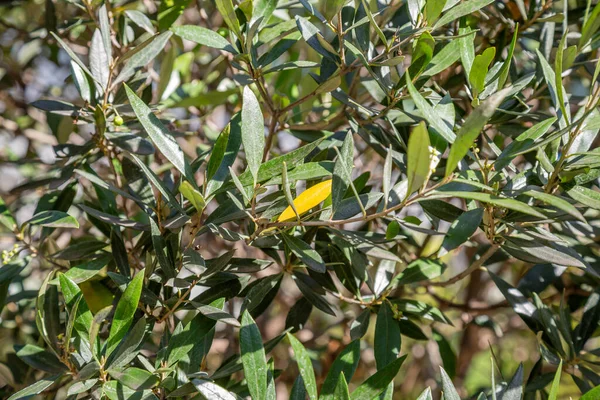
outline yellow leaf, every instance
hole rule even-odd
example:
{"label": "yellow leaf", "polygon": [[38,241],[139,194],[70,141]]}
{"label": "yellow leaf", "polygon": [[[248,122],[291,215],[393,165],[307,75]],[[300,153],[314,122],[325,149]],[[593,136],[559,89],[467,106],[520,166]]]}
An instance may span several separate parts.
{"label": "yellow leaf", "polygon": [[[308,211],[322,202],[331,194],[332,180],[327,180],[310,187],[294,199],[294,205],[299,215],[300,215]],[[280,222],[290,220],[295,218],[295,214],[291,206],[288,206],[279,217],[277,221]]]}

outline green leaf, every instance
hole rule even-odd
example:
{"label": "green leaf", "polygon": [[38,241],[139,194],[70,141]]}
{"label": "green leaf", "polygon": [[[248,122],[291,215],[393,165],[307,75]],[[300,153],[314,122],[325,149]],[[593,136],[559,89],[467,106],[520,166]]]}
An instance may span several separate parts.
{"label": "green leaf", "polygon": [[427,200],[439,198],[448,198],[457,197],[471,200],[475,200],[511,210],[517,211],[522,213],[540,218],[546,218],[545,215],[540,212],[535,208],[517,200],[503,197],[486,193],[476,192],[437,191],[428,196],[427,195]]}
{"label": "green leaf", "polygon": [[469,76],[469,80],[474,90],[474,97],[477,97],[479,93],[483,91],[485,87],[485,78],[487,74],[489,66],[495,57],[496,49],[495,47],[489,47],[483,51],[483,53],[476,56],[471,67]]}
{"label": "green leaf", "polygon": [[222,16],[225,22],[238,38],[242,38],[239,22],[236,15],[232,0],[215,0],[216,5],[218,10]]}
{"label": "green leaf", "polygon": [[470,1],[461,2],[449,10],[434,24],[433,29],[436,29],[440,27],[458,19],[463,16],[471,14],[486,6],[495,0],[468,0]]}
{"label": "green leaf", "polygon": [[55,375],[45,378],[39,379],[31,385],[19,391],[8,398],[8,400],[14,400],[27,399],[43,392],[60,379],[63,375]]}
{"label": "green leaf", "polygon": [[112,87],[121,82],[126,81],[134,74],[137,69],[146,65],[155,59],[163,50],[172,35],[172,31],[167,31],[149,39],[121,57],[119,60],[125,63],[119,74],[115,79],[112,85]]}
{"label": "green leaf", "polygon": [[452,130],[445,123],[434,110],[432,106],[423,98],[412,82],[408,71],[406,74],[406,84],[411,98],[425,119],[430,125],[438,133],[447,141],[452,144],[455,140],[456,136]]}
{"label": "green leaf", "polygon": [[582,49],[600,28],[600,3],[596,4],[592,12],[588,17],[582,28],[581,32],[581,36],[579,40],[578,45],[579,49]]}
{"label": "green leaf", "polygon": [[431,24],[437,20],[444,8],[446,4],[447,0],[428,0],[425,5],[425,16],[429,24]]}
{"label": "green leaf", "polygon": [[54,38],[67,53],[72,60],[74,62],[91,78],[95,80],[94,76],[84,63],[81,60],[70,48],[62,39],[53,32],[50,32]]}
{"label": "green leaf", "polygon": [[342,371],[338,377],[337,383],[334,390],[333,397],[334,399],[345,400],[350,400],[350,395],[347,381],[343,372]]}
{"label": "green leaf", "polygon": [[521,400],[523,393],[523,364],[520,364],[508,385],[502,392],[499,397],[503,400]]}
{"label": "green leaf", "polygon": [[585,219],[578,209],[566,200],[559,196],[555,195],[548,194],[539,190],[526,190],[523,194],[543,202],[547,204],[555,207],[565,212],[579,220],[585,223]]}
{"label": "green leaf", "polygon": [[48,227],[59,228],[79,228],[79,224],[77,219],[66,213],[59,211],[50,210],[44,211],[38,213],[25,223],[26,224]]}
{"label": "green leaf", "polygon": [[168,1],[161,1],[159,8],[157,17],[159,28],[162,31],[168,29],[179,17],[190,4],[192,0],[172,0]]}
{"label": "green leaf", "polygon": [[377,318],[375,332],[374,347],[377,370],[380,371],[399,357],[401,345],[401,334],[398,322],[394,317],[394,314],[388,302],[386,301],[380,306]]}
{"label": "green leaf", "polygon": [[396,376],[402,364],[406,358],[406,355],[395,360],[374,374],[366,380],[352,392],[351,397],[352,400],[371,400],[383,393]]}
{"label": "green leaf", "polygon": [[60,373],[66,371],[66,366],[59,361],[53,353],[47,351],[40,347],[28,343],[27,345],[15,347],[16,354],[20,359],[33,368],[51,373]]}
{"label": "green leaf", "polygon": [[157,398],[152,391],[148,390],[140,391],[136,391],[127,387],[123,385],[119,382],[115,380],[111,380],[102,384],[102,391],[104,395],[110,400],[158,400],[158,396]]}
{"label": "green leaf", "polygon": [[333,53],[322,44],[328,43],[323,37],[318,28],[306,19],[297,15],[295,18],[296,20],[297,26],[307,44],[324,57],[334,62],[338,61],[337,60],[337,54]]}
{"label": "green leaf", "polygon": [[[147,32],[153,35],[155,34],[155,30],[151,20],[145,14],[140,11],[136,10],[125,10],[125,13],[129,19],[133,22],[138,26],[143,29]],[[161,2],[161,8],[165,4],[169,2]],[[160,15],[159,18],[160,20]]]}
{"label": "green leaf", "polygon": [[134,160],[134,161],[147,178],[157,189],[161,194],[167,201],[170,208],[178,210],[181,214],[185,214],[185,212],[173,194],[166,186],[160,178],[153,172],[149,166],[137,157],[130,153],[130,158]]}
{"label": "green leaf", "polygon": [[558,399],[558,395],[560,383],[562,368],[562,360],[561,360],[555,374],[550,391],[548,396],[548,400],[556,400]]}
{"label": "green leaf", "polygon": [[[428,387],[421,393],[417,399],[418,400],[433,400],[433,398],[431,392],[431,388]],[[487,398],[485,399],[487,400]]]}
{"label": "green leaf", "polygon": [[289,249],[308,267],[313,270],[320,273],[325,273],[326,269],[325,264],[320,254],[309,245],[302,240],[290,235],[284,234],[281,235]]}
{"label": "green leaf", "polygon": [[151,238],[154,249],[156,254],[156,258],[161,269],[164,274],[169,278],[174,278],[176,275],[175,269],[167,253],[167,243],[159,227],[153,218],[149,218],[150,225],[151,229]]}
{"label": "green leaf", "polygon": [[7,228],[11,231],[14,231],[17,227],[16,221],[15,220],[2,197],[0,197],[0,223],[1,223]]}
{"label": "green leaf", "polygon": [[421,122],[412,132],[409,138],[407,154],[407,198],[414,191],[421,189],[426,182],[430,171],[431,156],[429,135],[425,123]]}
{"label": "green leaf", "polygon": [[458,132],[457,137],[451,148],[447,161],[445,175],[448,176],[453,173],[459,163],[468,152],[474,141],[479,136],[480,132],[509,92],[511,88],[506,88],[489,97],[476,108],[467,118],[465,122]]}
{"label": "green leaf", "polygon": [[[269,180],[269,184],[281,184],[281,179],[272,179],[279,176],[280,176],[284,162],[290,167],[295,165],[302,164],[304,160],[323,140],[323,138],[321,138],[286,154],[269,160],[261,165],[258,171],[258,182],[263,182]],[[240,182],[245,186],[253,185],[253,177],[250,171],[246,171],[239,176]],[[289,180],[293,179],[293,169],[288,176]],[[331,173],[332,169],[327,172]],[[295,178],[299,180],[303,178]]]}
{"label": "green leaf", "polygon": [[447,232],[441,247],[447,252],[450,252],[468,240],[477,230],[483,218],[483,208],[476,208],[478,209],[471,210],[464,213],[456,220],[452,224]]}
{"label": "green leaf", "polygon": [[289,340],[294,352],[294,356],[296,359],[309,399],[314,400],[318,399],[316,381],[311,359],[308,354],[302,343],[291,334],[287,333],[288,340]]}
{"label": "green leaf", "polygon": [[[88,330],[91,325],[93,318],[92,314],[85,300],[81,300],[77,308],[77,316],[74,323],[75,330],[83,337],[87,339],[88,337]],[[66,274],[59,274],[59,281],[65,302],[68,307],[73,307],[82,291],[75,282],[70,279]]]}
{"label": "green leaf", "polygon": [[130,367],[122,371],[118,371],[110,369],[107,371],[113,379],[115,379],[125,386],[129,387],[131,389],[138,391],[149,389],[158,384],[159,378],[146,370],[134,367]]}
{"label": "green leaf", "polygon": [[67,278],[71,280],[76,284],[87,281],[99,273],[103,269],[107,266],[111,259],[110,257],[104,256],[79,264],[73,266],[67,271],[63,275]]}
{"label": "green leaf", "polygon": [[600,192],[581,186],[575,186],[568,190],[567,194],[573,199],[587,207],[594,208],[592,209],[600,210]]}
{"label": "green leaf", "polygon": [[262,18],[260,26],[266,26],[270,18],[277,6],[277,0],[254,0],[253,3],[252,18],[252,22],[256,21]]}
{"label": "green leaf", "polygon": [[580,399],[581,400],[595,400],[599,398],[600,398],[600,386],[596,386],[596,387],[589,391],[584,394],[583,395]]}
{"label": "green leaf", "polygon": [[119,345],[117,348],[106,360],[105,369],[110,368],[114,370],[119,370],[127,365],[136,357],[140,350],[140,346],[143,342],[146,332],[146,317],[141,317],[127,334],[124,340]]}
{"label": "green leaf", "polygon": [[321,10],[320,10],[327,21],[332,21],[334,17],[338,14],[344,5],[346,1],[344,0],[332,0],[328,1],[320,2]]}
{"label": "green leaf", "polygon": [[566,109],[565,104],[564,94],[564,90],[562,82],[563,64],[564,48],[568,32],[566,29],[559,43],[555,59],[555,84],[557,101],[561,109],[564,120],[566,125],[569,125],[569,114]]}
{"label": "green leaf", "polygon": [[[354,340],[344,348],[336,358],[331,366],[321,387],[320,400],[333,400],[337,399],[336,395],[339,385],[339,377],[344,376],[347,384],[352,378],[360,360],[360,340]],[[367,309],[367,316],[371,312]]]}
{"label": "green leaf", "polygon": [[171,30],[174,34],[184,39],[216,49],[228,51],[234,54],[238,54],[233,48],[230,42],[216,32],[200,26],[190,25],[180,26],[172,27]]}
{"label": "green leaf", "polygon": [[[229,175],[229,169],[236,160],[242,142],[241,131],[241,113],[236,113],[232,118],[227,126],[223,130],[219,136],[212,150],[206,171],[206,178],[208,182],[206,185],[206,195],[210,197],[215,191],[221,187]],[[267,164],[266,162],[261,168]]]}
{"label": "green leaf", "polygon": [[461,400],[451,380],[451,379],[443,368],[440,368],[441,375],[442,381],[442,388],[444,400]]}
{"label": "green leaf", "polygon": [[210,381],[202,379],[193,379],[192,383],[198,391],[203,397],[207,399],[224,400],[236,400],[237,398],[234,394],[225,389],[218,385]]}
{"label": "green leaf", "polygon": [[455,374],[456,368],[457,358],[450,344],[443,335],[436,330],[432,328],[432,337],[438,345],[439,352],[442,359],[444,368],[449,371],[450,378],[453,378]]}
{"label": "green leaf", "polygon": [[243,92],[243,102],[241,116],[241,128],[242,142],[244,146],[248,168],[253,177],[255,186],[258,181],[258,172],[262,162],[263,154],[265,150],[264,119],[258,100],[249,86],[245,86]]}
{"label": "green leaf", "polygon": [[545,134],[556,121],[556,117],[552,117],[536,124],[522,133],[507,146],[498,157],[494,164],[495,170],[500,170],[509,165],[514,158],[521,154],[525,153],[533,146],[534,142]]}
{"label": "green leaf", "polygon": [[431,280],[440,276],[445,271],[445,265],[435,260],[427,259],[418,259],[412,262],[399,274],[395,277],[393,282],[394,286],[406,285],[426,280]]}
{"label": "green leaf", "polygon": [[352,178],[351,173],[354,163],[353,154],[354,156],[354,143],[352,135],[352,132],[348,132],[345,137],[340,151],[334,165],[332,183],[331,197],[332,215],[334,215],[345,195],[351,183]]}
{"label": "green leaf", "polygon": [[201,193],[192,186],[188,181],[185,181],[180,184],[179,189],[180,193],[191,203],[196,210],[198,214],[201,214],[206,204],[205,200]]}
{"label": "green leaf", "polygon": [[[170,340],[168,346],[167,366],[173,366],[189,354],[194,352],[194,348],[200,345],[201,339],[207,336],[216,323],[214,319],[209,318],[200,312],[180,331],[173,335]],[[223,297],[212,302],[210,306],[218,309],[222,309],[225,302]]]}
{"label": "green leaf", "polygon": [[155,145],[172,164],[176,168],[190,181],[191,175],[190,168],[186,161],[183,153],[176,141],[167,129],[153,113],[147,105],[125,84],[125,89],[130,103],[140,123]]}
{"label": "green leaf", "polygon": [[257,399],[265,399],[267,395],[267,365],[260,331],[248,311],[245,311],[242,316],[240,332],[240,343],[241,355],[244,372],[250,393],[251,397]]}
{"label": "green leaf", "polygon": [[411,58],[411,64],[408,70],[412,79],[417,79],[423,71],[428,65],[432,58],[435,45],[435,41],[429,32],[425,31],[419,37],[414,45],[414,49]]}
{"label": "green leaf", "polygon": [[106,344],[106,355],[109,356],[118,345],[127,333],[132,322],[139,303],[144,281],[144,270],[140,270],[128,285],[126,289],[123,293],[117,305],[112,322],[109,335]]}

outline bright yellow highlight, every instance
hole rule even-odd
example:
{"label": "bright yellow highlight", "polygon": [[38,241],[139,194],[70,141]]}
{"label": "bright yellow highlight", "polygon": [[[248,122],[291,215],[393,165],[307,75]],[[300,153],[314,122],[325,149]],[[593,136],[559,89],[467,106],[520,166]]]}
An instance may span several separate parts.
{"label": "bright yellow highlight", "polygon": [[[300,215],[308,211],[322,202],[331,194],[332,184],[332,180],[327,180],[310,187],[294,199],[294,205],[299,216]],[[291,206],[288,206],[278,218],[277,222],[287,221],[295,218],[296,216]]]}

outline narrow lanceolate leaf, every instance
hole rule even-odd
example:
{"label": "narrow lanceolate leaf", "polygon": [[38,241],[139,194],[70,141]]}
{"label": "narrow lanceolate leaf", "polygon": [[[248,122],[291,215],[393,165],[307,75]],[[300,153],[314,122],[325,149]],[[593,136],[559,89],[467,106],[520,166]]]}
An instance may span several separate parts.
{"label": "narrow lanceolate leaf", "polygon": [[554,380],[553,380],[549,395],[548,396],[548,400],[556,400],[558,399],[558,395],[560,384],[561,375],[562,369],[562,360],[561,360],[555,374]]}
{"label": "narrow lanceolate leaf", "polygon": [[487,74],[489,66],[494,59],[496,50],[495,47],[488,47],[483,53],[476,56],[473,62],[469,76],[469,81],[471,84],[475,94],[476,95],[480,93],[484,90],[484,84],[485,78]]}
{"label": "narrow lanceolate leaf", "polygon": [[139,121],[155,145],[172,164],[176,168],[185,176],[189,179],[191,175],[189,166],[186,161],[183,153],[176,141],[167,129],[153,113],[150,109],[129,87],[125,85],[125,89],[130,103]]}
{"label": "narrow lanceolate leaf", "polygon": [[447,141],[452,144],[455,140],[456,136],[452,130],[445,123],[434,110],[432,106],[426,101],[412,83],[410,75],[407,70],[406,75],[406,82],[409,94],[426,121]]}
{"label": "narrow lanceolate leaf", "polygon": [[419,259],[412,262],[399,274],[394,278],[393,282],[394,286],[410,284],[425,280],[431,280],[440,276],[445,271],[445,265],[436,260],[424,259]]}
{"label": "narrow lanceolate leaf", "polygon": [[89,53],[91,71],[95,79],[99,81],[103,92],[106,89],[108,84],[109,76],[110,60],[108,52],[105,48],[105,45],[100,30],[96,29],[93,34],[90,46],[90,55]]}
{"label": "narrow lanceolate leaf", "polygon": [[255,95],[248,85],[243,90],[243,101],[241,117],[242,142],[245,150],[248,167],[253,177],[255,186],[257,182],[259,168],[260,168],[265,148],[264,123],[263,115],[258,101]]}
{"label": "narrow lanceolate leaf", "polygon": [[225,22],[234,33],[240,38],[241,34],[240,25],[236,15],[232,0],[216,0],[215,2],[218,10],[221,14]]}
{"label": "narrow lanceolate leaf", "polygon": [[520,364],[508,385],[502,392],[499,397],[503,400],[521,400],[523,392],[523,364]]}
{"label": "narrow lanceolate leaf", "polygon": [[334,215],[346,192],[351,183],[352,178],[351,173],[353,166],[354,143],[352,133],[347,133],[340,151],[335,163],[333,173],[331,197],[332,205],[332,215]]}
{"label": "narrow lanceolate leaf", "polygon": [[[321,388],[320,400],[333,400],[337,399],[336,395],[337,387],[339,386],[338,377],[342,375],[345,377],[346,383],[351,380],[358,365],[360,358],[360,340],[354,340],[349,344],[348,344],[336,358],[330,368]],[[368,316],[371,312],[367,309],[366,311]]]}
{"label": "narrow lanceolate leaf", "polygon": [[325,264],[320,254],[309,245],[300,239],[290,235],[282,234],[283,239],[288,247],[306,266],[315,271],[321,273],[325,273],[326,269]]}
{"label": "narrow lanceolate leaf", "polygon": [[442,383],[442,387],[443,395],[445,400],[461,400],[450,378],[444,369],[440,367],[441,373]]}
{"label": "narrow lanceolate leaf", "polygon": [[33,225],[57,228],[79,228],[78,222],[75,218],[64,212],[51,210],[40,212],[33,216],[27,223]]}
{"label": "narrow lanceolate leaf", "polygon": [[193,206],[200,215],[206,205],[205,200],[201,193],[193,187],[194,186],[187,181],[184,181],[179,187],[180,192]]}
{"label": "narrow lanceolate leaf", "polygon": [[172,27],[171,30],[178,36],[184,39],[203,45],[221,50],[227,50],[225,51],[235,52],[229,41],[228,41],[216,32],[199,26],[191,25],[187,25],[183,26]]}
{"label": "narrow lanceolate leaf", "polygon": [[117,305],[113,319],[108,339],[106,345],[106,356],[110,355],[127,333],[133,321],[134,315],[137,309],[140,298],[144,280],[144,270],[140,270],[136,275],[123,293]]}
{"label": "narrow lanceolate leaf", "polygon": [[452,224],[447,233],[442,244],[442,248],[447,252],[451,251],[467,241],[477,230],[483,218],[483,208],[476,208],[478,209],[471,210],[464,213],[456,220]]}
{"label": "narrow lanceolate leaf", "polygon": [[249,312],[245,311],[242,316],[240,332],[240,345],[243,368],[250,394],[253,399],[265,399],[267,395],[267,366],[265,353],[260,332]]}
{"label": "narrow lanceolate leaf", "polygon": [[407,155],[407,175],[408,183],[407,196],[409,196],[413,191],[418,190],[425,184],[430,169],[431,153],[429,148],[430,146],[430,141],[426,126],[424,122],[421,122],[413,131],[409,137]]}
{"label": "narrow lanceolate leaf", "polygon": [[[301,194],[294,199],[294,204],[297,212],[300,216],[322,202],[331,195],[332,180],[328,180],[319,183],[307,189]],[[295,218],[294,210],[290,207],[287,207],[277,220],[278,222],[287,221]]]}
{"label": "narrow lanceolate leaf", "polygon": [[136,70],[152,62],[163,50],[172,35],[172,31],[167,31],[153,37],[148,40],[124,55],[121,59],[125,62],[125,64],[113,83],[113,87],[118,83],[128,80],[134,74]]}
{"label": "narrow lanceolate leaf", "polygon": [[[134,155],[130,154],[131,160],[132,158],[146,177],[156,188],[165,199],[171,209],[176,209],[182,213],[186,213],[181,206],[178,201],[170,190],[165,184],[152,170],[149,166],[140,159]],[[81,175],[89,178],[90,173],[87,176],[80,173]]]}
{"label": "narrow lanceolate leaf", "polygon": [[294,356],[296,359],[309,399],[316,400],[318,396],[317,393],[317,388],[315,376],[312,364],[312,361],[302,343],[292,335],[289,332],[287,335],[294,352]]}
{"label": "narrow lanceolate leaf", "polygon": [[539,211],[535,208],[515,199],[503,197],[486,193],[476,192],[439,191],[434,193],[427,197],[428,199],[457,197],[472,200],[476,200],[485,203],[491,204],[511,210],[520,212],[529,215],[541,218],[546,218],[544,214]]}
{"label": "narrow lanceolate leaf", "polygon": [[508,166],[515,157],[528,151],[533,145],[535,141],[547,133],[550,128],[556,121],[556,117],[552,117],[540,122],[528,129],[512,141],[502,152],[494,164],[495,169],[499,170]]}
{"label": "narrow lanceolate leaf", "polygon": [[36,395],[41,393],[47,389],[53,384],[61,378],[61,375],[55,375],[49,377],[43,378],[37,381],[31,385],[23,389],[9,397],[8,400],[13,400],[28,399]]}
{"label": "narrow lanceolate leaf", "polygon": [[548,194],[539,190],[529,190],[523,193],[523,194],[531,197],[537,200],[539,200],[547,204],[555,207],[565,212],[579,220],[585,223],[585,219],[579,210],[574,206],[566,200],[561,197],[554,195]]}
{"label": "narrow lanceolate leaf", "polygon": [[383,393],[396,376],[402,364],[406,358],[406,355],[395,360],[382,369],[378,371],[361,384],[358,388],[353,391],[351,395],[351,400],[371,400]]}
{"label": "narrow lanceolate leaf", "polygon": [[155,251],[158,264],[162,271],[168,278],[172,278],[176,275],[174,267],[171,262],[167,254],[167,243],[158,225],[153,218],[149,218],[150,225],[151,229],[151,237],[153,246]]}
{"label": "narrow lanceolate leaf", "polygon": [[348,384],[345,377],[343,372],[341,372],[338,376],[337,384],[336,385],[334,391],[333,398],[337,400],[350,400],[350,395],[349,391]]}
{"label": "narrow lanceolate leaf", "polygon": [[581,186],[575,186],[566,192],[573,199],[587,207],[593,208],[600,211],[600,192]]}
{"label": "narrow lanceolate leaf", "polygon": [[213,382],[207,380],[201,379],[193,379],[192,383],[198,391],[203,397],[207,399],[224,400],[236,400],[237,398],[234,394],[225,389],[218,385]]}
{"label": "narrow lanceolate leaf", "polygon": [[470,148],[482,129],[495,112],[497,107],[501,104],[505,97],[510,92],[510,88],[506,88],[489,97],[476,108],[467,118],[465,122],[457,134],[457,138],[451,148],[447,161],[445,175],[448,176],[454,171],[458,164],[468,152]]}
{"label": "narrow lanceolate leaf", "polygon": [[473,13],[482,8],[493,2],[495,0],[468,0],[470,1],[461,2],[457,5],[449,10],[437,21],[433,27],[435,29],[454,21],[463,16]]}
{"label": "narrow lanceolate leaf", "polygon": [[374,345],[376,365],[378,370],[382,370],[386,366],[398,358],[400,352],[401,342],[401,338],[400,327],[388,302],[386,300],[381,306],[377,315],[377,320],[376,324]]}

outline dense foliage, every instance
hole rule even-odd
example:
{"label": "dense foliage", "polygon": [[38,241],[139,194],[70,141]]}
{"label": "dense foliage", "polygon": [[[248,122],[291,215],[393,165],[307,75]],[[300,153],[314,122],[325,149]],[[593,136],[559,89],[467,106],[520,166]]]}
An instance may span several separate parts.
{"label": "dense foliage", "polygon": [[320,1],[234,0],[16,0],[0,4],[0,100],[2,264],[0,271],[0,397],[144,399],[184,398],[321,399],[515,399],[600,398],[600,285],[600,156],[597,137],[600,127],[600,6],[596,1],[508,0],[324,0]]}

